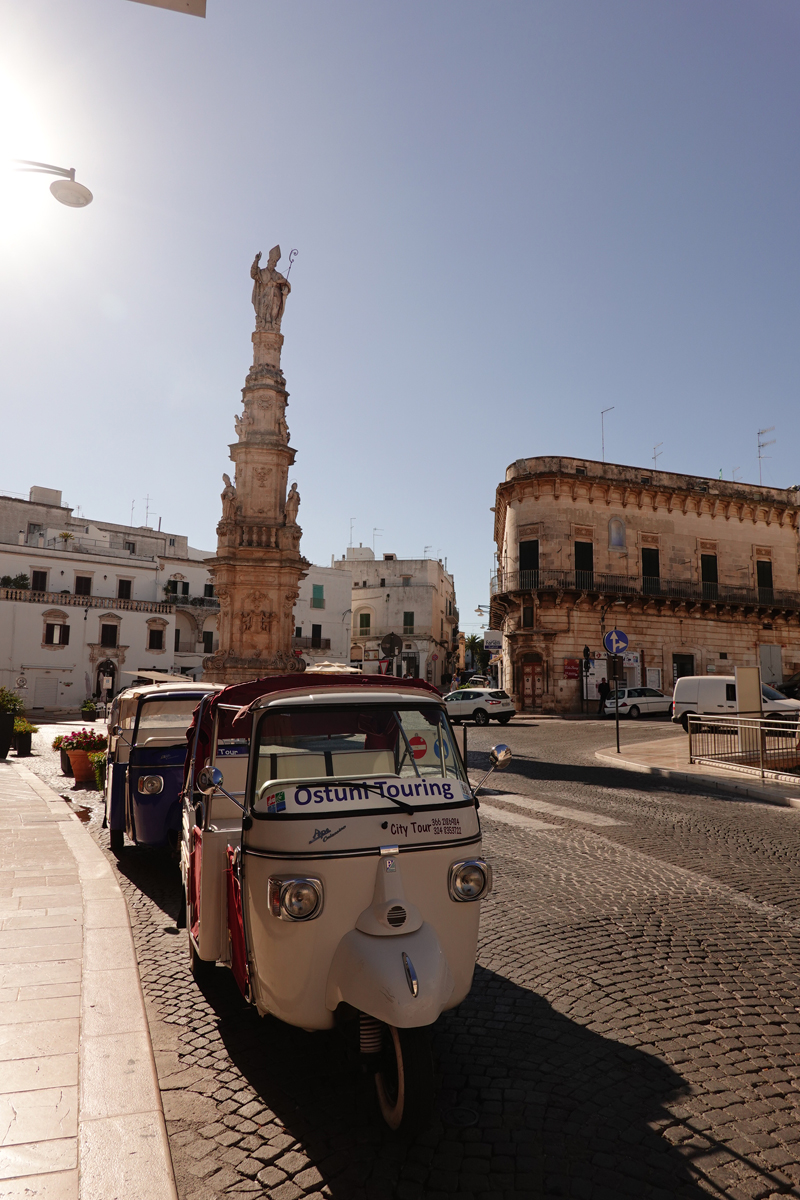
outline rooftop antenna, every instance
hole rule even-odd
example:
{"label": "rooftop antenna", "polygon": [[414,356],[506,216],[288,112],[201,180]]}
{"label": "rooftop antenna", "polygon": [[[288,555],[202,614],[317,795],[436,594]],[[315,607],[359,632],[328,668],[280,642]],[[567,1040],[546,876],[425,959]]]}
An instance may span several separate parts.
{"label": "rooftop antenna", "polygon": [[654,466],[654,470],[657,470],[657,458],[660,457],[663,452],[659,450],[659,447],[664,445],[663,441],[657,444],[654,448],[653,458]]}
{"label": "rooftop antenna", "polygon": [[377,527],[373,527],[373,555],[375,552],[375,541],[376,535],[382,535],[383,531],[384,530]]}
{"label": "rooftop antenna", "polygon": [[601,430],[602,452],[602,462],[605,463],[604,425],[604,417],[607,412],[614,410],[615,406],[611,406],[601,411]]}
{"label": "rooftop antenna", "polygon": [[133,524],[133,517],[135,504],[135,500],[132,500],[131,506],[131,510],[130,525],[132,528]]}
{"label": "rooftop antenna", "polygon": [[427,558],[428,556],[428,551],[432,549],[432,545],[427,545],[424,547],[423,554],[423,559]]}
{"label": "rooftop antenna", "polygon": [[149,501],[150,499],[149,494],[145,498],[146,506],[146,510],[145,527],[149,526]]}
{"label": "rooftop antenna", "polygon": [[742,468],[738,466],[732,469],[732,482],[740,482],[737,479],[737,474]]}
{"label": "rooftop antenna", "polygon": [[356,517],[350,517],[350,534],[349,547],[353,547],[353,528]]}
{"label": "rooftop antenna", "polygon": [[774,431],[775,427],[770,427],[758,430],[758,449],[759,471],[759,483],[761,487],[763,482],[762,477],[762,462],[764,458],[769,458],[772,456],[765,456],[762,452],[766,447],[776,443],[776,439],[763,440],[763,434]]}

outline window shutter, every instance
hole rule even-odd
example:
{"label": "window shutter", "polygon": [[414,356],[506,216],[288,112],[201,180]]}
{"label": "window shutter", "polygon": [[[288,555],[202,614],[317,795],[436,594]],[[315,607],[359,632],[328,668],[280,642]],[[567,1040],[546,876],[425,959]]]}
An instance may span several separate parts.
{"label": "window shutter", "polygon": [[61,639],[61,645],[68,645],[70,640],[70,626],[67,624],[63,624],[60,629]]}

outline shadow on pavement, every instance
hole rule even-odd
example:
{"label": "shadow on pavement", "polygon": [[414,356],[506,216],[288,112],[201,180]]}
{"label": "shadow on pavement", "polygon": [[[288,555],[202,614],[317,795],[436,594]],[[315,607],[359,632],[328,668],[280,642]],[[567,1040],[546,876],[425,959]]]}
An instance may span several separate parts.
{"label": "shadow on pavement", "polygon": [[458,1010],[441,1018],[432,1033],[440,1080],[437,1115],[433,1128],[411,1142],[392,1135],[381,1123],[372,1094],[372,1082],[359,1075],[359,1061],[351,1029],[312,1035],[257,1016],[242,1000],[229,973],[220,969],[204,994],[217,1012],[221,1037],[232,1061],[317,1166],[335,1200],[363,1197],[408,1200],[456,1192],[463,1195],[538,1197],[708,1197],[693,1178],[686,1158],[659,1134],[659,1127],[674,1123],[664,1107],[686,1089],[682,1077],[658,1059],[595,1034],[556,1012],[544,998],[480,967],[471,994]]}
{"label": "shadow on pavement", "polygon": [[[596,788],[612,789],[618,792],[700,794],[720,798],[721,793],[710,784],[705,786],[701,778],[687,783],[631,770],[609,766],[597,760],[590,765],[556,762],[531,758],[515,753],[512,768],[505,771],[501,777],[494,776],[487,786],[511,791],[515,790],[515,779],[535,782],[576,783]],[[471,771],[488,770],[490,765],[489,752],[469,750],[469,767]],[[726,800],[737,799],[745,803],[753,803],[749,797],[732,793],[724,795]]]}
{"label": "shadow on pavement", "polygon": [[[127,879],[141,892],[151,900],[168,916],[175,920],[179,909],[181,894],[181,879],[178,863],[168,849],[153,849],[134,846],[126,842],[125,850],[115,861],[120,875]],[[108,850],[108,836],[106,832],[103,839],[104,849]]]}

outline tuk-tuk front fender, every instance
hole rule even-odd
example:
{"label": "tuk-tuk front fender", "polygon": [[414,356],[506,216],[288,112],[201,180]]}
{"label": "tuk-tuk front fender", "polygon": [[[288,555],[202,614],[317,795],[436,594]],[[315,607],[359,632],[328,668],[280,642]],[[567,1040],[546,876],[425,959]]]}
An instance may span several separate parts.
{"label": "tuk-tuk front fender", "polygon": [[424,921],[419,929],[406,935],[375,936],[354,929],[342,938],[332,960],[326,991],[326,1005],[332,1012],[342,1001],[381,1021],[399,1028],[419,1027],[432,1024],[447,1006],[455,984],[434,929]]}

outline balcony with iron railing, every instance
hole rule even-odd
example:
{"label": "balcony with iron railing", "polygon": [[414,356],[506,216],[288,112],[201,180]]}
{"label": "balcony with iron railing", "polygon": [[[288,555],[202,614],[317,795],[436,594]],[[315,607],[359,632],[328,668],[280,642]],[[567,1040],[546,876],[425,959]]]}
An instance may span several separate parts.
{"label": "balcony with iron railing", "polygon": [[635,577],[588,571],[544,569],[513,572],[503,572],[491,578],[491,596],[523,592],[540,593],[572,591],[619,597],[671,600],[695,603],[711,603],[737,606],[800,610],[800,593],[767,588],[732,586],[717,583],[666,579],[661,577]]}
{"label": "balcony with iron railing", "polygon": [[178,594],[171,592],[165,592],[165,596],[169,597],[169,602],[178,607],[185,606],[197,608],[202,607],[217,610],[219,607],[219,599],[215,596],[192,596],[188,594]]}
{"label": "balcony with iron railing", "polygon": [[331,638],[321,638],[303,636],[292,638],[292,650],[317,650],[315,649],[330,651],[331,645]]}
{"label": "balcony with iron railing", "polygon": [[416,624],[412,627],[404,626],[399,624],[393,627],[378,627],[373,625],[366,629],[362,627],[353,627],[351,636],[353,640],[381,639],[390,634],[396,635],[402,639],[409,638],[428,638],[439,643],[445,639],[449,641],[449,635],[446,631],[441,637],[438,632],[434,633],[433,626],[421,626]]}

